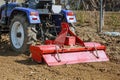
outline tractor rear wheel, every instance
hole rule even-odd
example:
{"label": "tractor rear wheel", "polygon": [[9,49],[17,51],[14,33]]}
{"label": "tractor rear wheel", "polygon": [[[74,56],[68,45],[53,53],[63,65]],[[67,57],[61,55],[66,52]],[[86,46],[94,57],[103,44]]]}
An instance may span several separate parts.
{"label": "tractor rear wheel", "polygon": [[21,15],[16,15],[12,20],[10,26],[10,35],[9,33],[10,37],[11,48],[15,51],[19,53],[24,53],[29,50],[29,46],[35,42],[37,40],[36,37],[37,31],[36,33],[35,25],[30,25],[27,20],[26,17],[25,17]]}
{"label": "tractor rear wheel", "polygon": [[74,23],[69,23],[70,29],[75,35],[77,34]]}

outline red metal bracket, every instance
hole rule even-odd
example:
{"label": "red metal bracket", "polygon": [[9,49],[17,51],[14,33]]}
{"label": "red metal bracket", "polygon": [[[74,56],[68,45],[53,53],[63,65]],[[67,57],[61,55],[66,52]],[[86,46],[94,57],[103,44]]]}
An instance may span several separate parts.
{"label": "red metal bracket", "polygon": [[69,28],[69,24],[65,22],[64,22],[60,25],[62,25],[62,29],[60,33],[56,39],[55,38],[54,44],[63,45],[64,45],[67,34],[71,35],[69,36],[74,36],[76,39],[76,43],[80,44],[81,46],[85,46],[84,42],[72,32]]}

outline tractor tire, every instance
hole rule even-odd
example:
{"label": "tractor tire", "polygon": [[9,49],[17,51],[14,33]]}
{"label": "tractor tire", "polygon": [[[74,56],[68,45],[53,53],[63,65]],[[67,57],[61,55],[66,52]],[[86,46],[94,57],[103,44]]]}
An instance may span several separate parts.
{"label": "tractor tire", "polygon": [[29,51],[29,46],[35,42],[36,41],[37,41],[36,37],[37,33],[35,26],[35,25],[28,24],[30,23],[28,22],[27,18],[22,15],[16,15],[12,20],[10,26],[10,33],[9,34],[10,38],[10,42],[12,50],[13,50],[18,53],[24,53],[28,51]]}
{"label": "tractor tire", "polygon": [[77,34],[75,26],[73,23],[69,23],[70,29],[75,35]]}

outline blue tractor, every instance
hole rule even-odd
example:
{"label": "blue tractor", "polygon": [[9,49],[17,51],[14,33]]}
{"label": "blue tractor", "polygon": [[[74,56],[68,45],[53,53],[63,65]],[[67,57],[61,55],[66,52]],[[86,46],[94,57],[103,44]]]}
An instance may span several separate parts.
{"label": "blue tractor", "polygon": [[0,8],[0,34],[9,33],[10,38],[11,48],[15,51],[21,53],[19,52],[24,52],[28,51],[30,45],[33,44],[33,45],[37,43],[43,44],[45,40],[54,40],[59,33],[60,33],[61,29],[61,23],[63,22],[67,22],[71,26],[70,30],[71,29],[74,31],[73,23],[76,22],[76,18],[73,12],[73,11],[67,9],[62,7],[61,5],[55,5],[55,0],[25,0],[25,2],[23,3],[14,3],[9,1],[11,0],[5,0],[5,4],[3,4]]}

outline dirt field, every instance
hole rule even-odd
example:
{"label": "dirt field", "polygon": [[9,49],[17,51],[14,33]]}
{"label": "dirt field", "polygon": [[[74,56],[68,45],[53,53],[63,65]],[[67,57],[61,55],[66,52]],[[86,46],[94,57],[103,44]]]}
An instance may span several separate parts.
{"label": "dirt field", "polygon": [[9,42],[9,40],[7,36],[3,35],[0,44],[0,80],[120,80],[120,37],[111,37],[103,35],[99,35],[96,33],[96,29],[94,27],[90,27],[86,26],[87,27],[77,27],[77,30],[80,37],[85,41],[94,41],[99,42],[107,46],[107,51],[106,51],[110,59],[110,61],[109,62],[91,63],[79,64],[69,65],[65,65],[53,67],[48,67],[45,63],[41,64],[38,64],[32,61],[31,60],[27,55],[23,54],[18,54],[14,52],[10,49]]}

